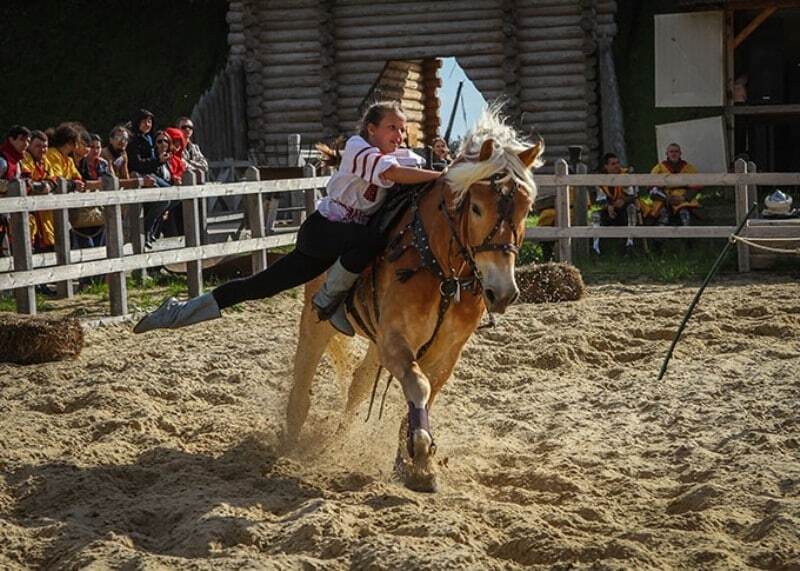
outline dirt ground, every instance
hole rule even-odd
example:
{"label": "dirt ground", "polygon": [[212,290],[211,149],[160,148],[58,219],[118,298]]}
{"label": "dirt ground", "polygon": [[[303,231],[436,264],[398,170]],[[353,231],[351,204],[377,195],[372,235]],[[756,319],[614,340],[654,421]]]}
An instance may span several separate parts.
{"label": "dirt ground", "polygon": [[78,360],[23,367],[0,363],[0,569],[72,569],[626,569],[800,569],[800,289],[796,280],[759,274],[748,281],[725,279],[707,290],[678,348],[665,381],[655,380],[664,354],[695,289],[683,286],[609,284],[590,286],[584,299],[569,303],[513,306],[495,327],[475,334],[431,415],[437,443],[442,490],[433,496],[411,492],[394,480],[391,470],[404,403],[396,384],[390,391],[384,417],[364,423],[366,405],[346,436],[334,436],[344,402],[341,385],[326,362],[318,373],[309,421],[299,448],[284,452],[279,445],[300,307],[297,293],[249,305],[216,321],[185,330],[133,336],[130,323],[92,329]]}

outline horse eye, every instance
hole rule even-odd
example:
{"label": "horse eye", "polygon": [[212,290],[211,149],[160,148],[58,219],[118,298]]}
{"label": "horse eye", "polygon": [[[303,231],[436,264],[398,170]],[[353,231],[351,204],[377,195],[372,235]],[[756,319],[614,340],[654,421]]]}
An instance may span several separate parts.
{"label": "horse eye", "polygon": [[481,216],[481,212],[479,207],[477,205],[473,204],[471,207],[472,212],[477,216]]}

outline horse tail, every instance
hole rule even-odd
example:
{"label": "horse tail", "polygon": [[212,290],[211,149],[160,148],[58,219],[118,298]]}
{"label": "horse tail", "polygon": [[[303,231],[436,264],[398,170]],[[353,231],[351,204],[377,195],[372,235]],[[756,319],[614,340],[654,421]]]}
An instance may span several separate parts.
{"label": "horse tail", "polygon": [[345,136],[340,136],[329,145],[321,142],[316,144],[316,149],[320,152],[322,165],[324,167],[338,168],[341,162],[341,152],[344,148],[346,140]]}

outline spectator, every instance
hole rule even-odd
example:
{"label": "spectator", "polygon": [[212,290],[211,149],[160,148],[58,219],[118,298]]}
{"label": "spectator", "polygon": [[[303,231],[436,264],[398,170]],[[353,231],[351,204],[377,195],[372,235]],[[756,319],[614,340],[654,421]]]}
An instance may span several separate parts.
{"label": "spectator", "polygon": [[[71,209],[70,214],[70,221],[72,228],[72,247],[78,249],[105,246],[104,219],[102,208],[98,207],[85,207],[87,208]],[[111,168],[108,162],[100,156],[102,140],[98,134],[87,134],[90,143],[86,148],[86,155],[78,161],[78,170],[85,181],[98,181],[102,176],[111,174]],[[79,139],[83,139],[83,135]]]}
{"label": "spectator", "polygon": [[[169,187],[169,177],[165,178],[165,164],[169,157],[168,149],[158,152],[152,131],[153,125],[153,114],[145,109],[140,109],[133,115],[131,127],[131,137],[127,150],[130,174],[137,176],[146,176],[159,187]],[[162,218],[170,205],[169,201],[145,203],[144,210],[145,244],[149,246],[159,237]]]}
{"label": "spectator", "polygon": [[89,143],[86,156],[80,159],[78,165],[78,169],[84,180],[89,180],[93,181],[100,180],[101,176],[112,175],[113,171],[108,161],[101,156],[102,150],[102,140],[99,134],[89,134]]}
{"label": "spectator", "polygon": [[130,175],[128,165],[128,160],[127,149],[129,138],[128,132],[124,126],[118,125],[112,129],[109,135],[109,141],[108,146],[103,149],[100,156],[108,162],[117,178],[124,179],[129,179]]}
{"label": "spectator", "polygon": [[447,143],[443,137],[437,137],[433,140],[432,151],[432,170],[443,171],[451,163],[450,152]]}
{"label": "spectator", "polygon": [[[601,209],[593,214],[593,223],[599,222],[601,226],[636,226],[640,218],[641,206],[637,196],[637,191],[633,186],[625,187],[619,185],[615,186],[598,186],[594,203]],[[618,157],[613,153],[606,153],[603,157],[600,172],[604,174],[622,174],[629,171],[622,166]],[[630,252],[634,245],[633,238],[628,238],[626,242],[626,253]],[[594,239],[593,248],[596,253],[600,255],[599,239]],[[595,220],[596,216],[600,220]]]}
{"label": "spectator", "polygon": [[183,174],[187,171],[188,163],[184,158],[184,154],[186,147],[186,139],[182,130],[174,128],[167,128],[164,133],[170,140],[170,157],[167,163],[173,185],[181,185]]}
{"label": "spectator", "polygon": [[[53,191],[55,185],[52,170],[46,158],[49,144],[47,134],[39,130],[33,130],[31,134],[31,142],[21,164],[23,175],[30,181],[29,194],[47,194]],[[55,241],[54,221],[52,211],[37,211],[30,214],[31,237],[33,242],[34,253],[44,252],[53,250]]]}
{"label": "spectator", "polygon": [[[31,134],[30,130],[23,126],[15,125],[10,128],[3,143],[0,147],[0,180],[6,182],[19,178],[22,173],[19,165],[30,142]],[[8,255],[10,249],[8,245],[8,236],[9,224],[7,215],[0,215],[0,255]],[[6,184],[2,184],[2,190],[3,195],[6,191]]]}
{"label": "spectator", "polygon": [[153,178],[157,186],[162,187],[170,186],[168,180],[161,176],[161,167],[166,161],[168,157],[157,153],[153,133],[153,114],[145,109],[140,109],[133,118],[131,124],[131,136],[127,149],[129,169],[131,173],[143,176],[148,176]]}
{"label": "spectator", "polygon": [[[648,222],[663,225],[670,224],[688,226],[692,210],[699,208],[700,204],[695,198],[697,193],[702,187],[698,186],[681,186],[677,187],[653,187],[650,191],[650,196],[653,202],[647,213]],[[683,160],[680,146],[674,142],[667,146],[666,159],[652,168],[651,174],[691,174],[699,172],[693,165]]]}
{"label": "spectator", "polygon": [[201,151],[199,146],[191,140],[194,130],[194,126],[192,120],[187,117],[180,117],[177,122],[178,128],[182,131],[186,141],[183,156],[187,163],[188,167],[196,171],[202,172],[204,179],[207,178],[209,167],[208,162]]}

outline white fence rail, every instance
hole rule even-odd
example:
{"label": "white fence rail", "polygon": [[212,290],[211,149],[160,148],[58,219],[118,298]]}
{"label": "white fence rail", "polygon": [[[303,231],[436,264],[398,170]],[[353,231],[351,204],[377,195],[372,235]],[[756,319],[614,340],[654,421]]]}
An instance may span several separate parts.
{"label": "white fence rail", "polygon": [[[0,198],[0,213],[11,217],[14,260],[0,259],[0,290],[14,290],[18,313],[36,313],[34,285],[56,282],[65,296],[72,295],[71,280],[108,273],[112,316],[128,314],[125,272],[181,262],[187,263],[189,295],[198,295],[202,289],[202,259],[251,252],[254,273],[266,267],[268,249],[294,243],[296,234],[270,234],[271,226],[266,222],[275,215],[269,211],[277,202],[269,199],[271,194],[290,191],[304,193],[304,216],[314,211],[317,190],[325,186],[329,177],[259,181],[258,169],[251,167],[246,174],[247,182],[227,184],[127,190],[118,190],[118,180],[111,178],[103,180],[104,191],[40,196],[24,196],[24,183],[11,182],[7,198]],[[755,193],[755,185],[800,185],[800,173],[748,173],[746,164],[739,160],[736,173],[681,175],[624,174],[620,175],[569,174],[566,163],[558,161],[555,175],[535,176],[538,186],[557,186],[556,205],[559,226],[526,229],[526,240],[558,240],[560,260],[570,261],[572,257],[572,240],[578,238],[627,238],[725,238],[733,232],[734,226],[652,227],[597,227],[574,225],[567,214],[570,210],[569,186],[590,187],[597,185],[652,186],[702,185],[735,187],[736,220],[741,222]],[[207,245],[200,245],[199,203],[207,197],[244,196],[251,239]],[[144,250],[141,223],[141,203],[182,200],[186,236],[171,249]],[[79,251],[70,249],[67,209],[98,205],[104,208],[107,238],[107,247]],[[56,215],[56,254],[32,254],[27,214],[38,210],[52,210]],[[751,237],[784,236],[785,232],[772,232],[765,226],[748,226],[743,234]],[[739,270],[749,271],[749,248],[739,245]],[[127,236],[123,235],[123,209],[126,213]]]}

